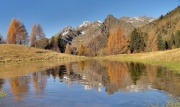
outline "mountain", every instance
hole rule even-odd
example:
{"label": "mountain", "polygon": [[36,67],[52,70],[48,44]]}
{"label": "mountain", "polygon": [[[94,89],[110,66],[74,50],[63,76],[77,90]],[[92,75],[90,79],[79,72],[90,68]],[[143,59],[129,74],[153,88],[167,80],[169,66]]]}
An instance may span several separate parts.
{"label": "mountain", "polygon": [[76,28],[77,29],[75,30],[80,32],[80,35],[79,35],[72,40],[72,46],[77,47],[78,47],[80,42],[85,46],[87,46],[88,43],[94,38],[98,35],[101,34],[100,28],[102,24],[102,22],[100,21],[88,22],[90,21],[86,21],[84,22],[79,26]]}
{"label": "mountain", "polygon": [[112,15],[108,15],[104,22],[103,23],[101,29],[102,27],[102,32],[107,33],[108,33],[110,29],[121,27],[123,31],[126,36],[130,36],[129,35],[132,31],[134,28],[132,24],[130,23],[128,23],[122,20],[120,20],[116,18]]}
{"label": "mountain", "polygon": [[106,48],[106,44],[107,44],[108,37],[110,30],[114,29],[121,28],[123,32],[126,37],[129,37],[131,32],[132,32],[134,28],[132,24],[119,19],[114,17],[113,15],[108,15],[104,21],[105,22],[97,21],[92,22],[88,21],[85,21],[81,24],[75,28],[70,27],[72,26],[67,26],[58,33],[56,34],[56,38],[59,34],[65,42],[68,43],[73,47],[77,49],[80,43],[82,43],[87,50],[92,51],[88,53],[95,53],[94,55],[98,53],[101,50]]}
{"label": "mountain", "polygon": [[[123,53],[134,52],[132,53],[141,52],[146,52],[162,50],[170,49],[180,47],[180,35],[179,37],[174,37],[176,36],[176,32],[179,31],[179,32],[179,36],[180,34],[179,28],[180,30],[180,7],[177,7],[177,8],[170,12],[165,15],[162,15],[157,19],[150,17],[143,16],[135,17],[126,17],[124,16],[118,19],[112,15],[108,15],[103,22],[99,21],[89,22],[91,21],[85,21],[75,28],[70,27],[72,26],[67,26],[62,30],[58,33],[55,35],[60,35],[65,42],[70,44],[73,49],[76,49],[73,53],[77,53],[77,50],[78,47],[80,43],[84,46],[86,53],[85,55],[91,56],[102,55],[106,54],[107,48],[108,38],[111,37],[110,41],[114,41],[110,44],[114,43],[111,47],[115,46],[115,41],[117,46],[118,42],[121,46],[118,45],[118,49],[116,49],[118,53]],[[133,34],[135,35],[133,38]],[[114,50],[111,52],[115,52]]]}
{"label": "mountain", "polygon": [[85,27],[86,27],[92,23],[89,21],[85,21],[77,27],[80,27],[78,28]]}
{"label": "mountain", "polygon": [[[180,30],[180,6],[179,6],[173,10],[165,15],[161,15],[158,19],[151,22],[141,28],[141,31],[146,33],[148,36],[146,38],[146,44],[147,46],[146,51],[155,51],[159,50],[158,47],[157,42],[158,44],[158,35],[161,39],[162,37],[162,45],[166,45],[165,49],[166,48],[171,49],[179,46],[173,46],[179,44],[178,37],[176,38],[174,37],[177,31]],[[175,43],[173,42],[178,41]]]}
{"label": "mountain", "polygon": [[59,33],[63,36],[64,36],[68,33],[72,31],[74,28],[71,26],[66,26],[66,27],[62,29]]}
{"label": "mountain", "polygon": [[124,16],[119,19],[128,23],[131,23],[132,24],[134,28],[139,28],[157,19],[154,19],[156,18],[144,16],[134,17],[128,17]]}

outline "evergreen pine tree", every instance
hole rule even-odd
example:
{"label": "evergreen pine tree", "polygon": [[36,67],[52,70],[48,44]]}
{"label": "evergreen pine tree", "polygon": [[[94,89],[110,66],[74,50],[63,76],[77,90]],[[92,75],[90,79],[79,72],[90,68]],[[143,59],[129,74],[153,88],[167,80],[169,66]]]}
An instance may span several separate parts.
{"label": "evergreen pine tree", "polygon": [[161,35],[159,34],[157,37],[157,45],[159,50],[164,50],[165,49],[165,45],[163,40],[162,39]]}

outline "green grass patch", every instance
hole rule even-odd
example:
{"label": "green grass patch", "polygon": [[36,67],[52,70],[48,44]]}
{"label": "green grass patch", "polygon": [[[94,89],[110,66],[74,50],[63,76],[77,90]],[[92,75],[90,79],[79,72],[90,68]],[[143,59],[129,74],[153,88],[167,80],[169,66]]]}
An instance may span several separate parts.
{"label": "green grass patch", "polygon": [[142,60],[129,57],[120,57],[112,56],[109,56],[105,57],[96,57],[96,59],[102,60],[100,59],[106,60],[117,61],[121,61],[125,62],[123,61],[128,62],[137,62],[146,64],[157,65],[161,66],[166,67],[169,69],[174,70],[180,73],[180,62],[171,62],[163,61],[149,60]]}
{"label": "green grass patch", "polygon": [[7,96],[7,93],[3,92],[5,91],[0,91],[0,98],[5,98],[3,97]]}

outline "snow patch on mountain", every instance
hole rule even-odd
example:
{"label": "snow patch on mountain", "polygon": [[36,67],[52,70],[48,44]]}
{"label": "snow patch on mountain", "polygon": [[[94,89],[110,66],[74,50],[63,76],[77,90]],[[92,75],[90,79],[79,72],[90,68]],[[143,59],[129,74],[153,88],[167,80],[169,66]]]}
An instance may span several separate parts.
{"label": "snow patch on mountain", "polygon": [[70,32],[63,32],[62,35],[63,36],[69,33]]}
{"label": "snow patch on mountain", "polygon": [[97,22],[103,24],[101,23],[103,22],[98,20]]}
{"label": "snow patch on mountain", "polygon": [[82,31],[81,34],[84,35],[85,33],[85,31]]}
{"label": "snow patch on mountain", "polygon": [[78,26],[81,27],[88,27],[86,26],[90,25],[91,22],[89,21],[85,21],[80,25]]}
{"label": "snow patch on mountain", "polygon": [[74,29],[74,28],[70,26],[67,26],[61,30],[60,33],[63,37],[64,36],[68,34],[68,33]]}
{"label": "snow patch on mountain", "polygon": [[119,19],[122,20],[128,23],[130,23],[136,28],[144,26],[144,25],[149,23],[155,20],[155,18],[151,17],[144,16],[132,17],[128,17],[124,16]]}

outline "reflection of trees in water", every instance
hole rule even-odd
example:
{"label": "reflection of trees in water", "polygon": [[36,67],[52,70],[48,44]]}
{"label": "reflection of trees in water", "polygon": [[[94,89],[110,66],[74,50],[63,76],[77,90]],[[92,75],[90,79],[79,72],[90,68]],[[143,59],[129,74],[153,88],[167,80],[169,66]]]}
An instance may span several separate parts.
{"label": "reflection of trees in water", "polygon": [[[24,98],[23,94],[21,95],[17,95],[19,94],[28,92],[29,90],[28,84],[31,82],[32,85],[35,92],[43,92],[46,86],[47,81],[47,77],[51,77],[51,75],[54,79],[58,79],[69,85],[74,84],[72,83],[81,84],[83,85],[85,89],[89,89],[94,88],[100,91],[103,86],[105,86],[105,89],[107,93],[112,94],[115,92],[119,91],[123,91],[127,92],[131,91],[135,92],[142,91],[147,89],[152,88],[152,86],[158,89],[162,89],[174,94],[179,95],[180,93],[180,84],[176,84],[180,82],[180,75],[163,68],[156,66],[146,65],[138,63],[127,63],[112,61],[80,61],[82,62],[74,63],[68,63],[51,68],[43,72],[38,72],[30,74],[32,75],[21,77],[16,77],[9,79],[10,87],[12,91],[13,94],[17,94],[15,99],[17,100],[21,100]],[[2,87],[1,83],[1,79],[0,82],[0,87]],[[151,84],[153,85],[148,85]]]}
{"label": "reflection of trees in water", "polygon": [[66,66],[64,65],[59,65],[61,66],[57,66],[50,69],[46,70],[46,73],[49,77],[51,74],[53,78],[56,79],[58,76],[59,79],[63,79],[64,75],[67,71]]}
{"label": "reflection of trees in water", "polygon": [[44,88],[45,89],[47,81],[47,77],[45,73],[46,72],[34,72],[36,73],[32,73],[31,78],[31,82],[33,86],[35,92],[40,92],[38,91],[43,92]]}
{"label": "reflection of trees in water", "polygon": [[3,83],[4,85],[4,80],[2,79],[0,79],[0,90],[1,90]]}
{"label": "reflection of trees in water", "polygon": [[146,66],[143,64],[137,63],[133,63],[131,62],[129,66],[130,66],[129,71],[131,73],[131,77],[134,84],[136,85],[137,83],[137,79],[138,81],[141,77],[144,71],[145,73],[146,69]]}
{"label": "reflection of trees in water", "polygon": [[102,89],[100,89],[104,83],[103,82],[103,78],[107,75],[106,68],[105,66],[98,61],[94,61],[90,60],[91,61],[87,61],[85,64],[86,69],[84,69],[82,73],[83,77],[83,79],[87,81],[88,83],[85,87],[89,88],[87,89],[95,88],[95,89],[100,91]]}
{"label": "reflection of trees in water", "polygon": [[24,97],[25,97],[23,93],[27,93],[29,89],[28,82],[29,84],[29,77],[27,76],[24,76],[20,77],[14,77],[10,79],[9,80],[11,91],[15,96],[14,100],[20,101],[24,99]]}
{"label": "reflection of trees in water", "polygon": [[12,93],[13,95],[14,93],[15,98],[14,96],[14,100],[20,101],[24,100],[25,95],[28,91],[29,93],[29,83],[31,83],[33,87],[35,92],[43,92],[44,88],[45,89],[47,81],[47,77],[45,73],[46,72],[37,72],[33,73],[27,76],[14,77],[9,79],[10,88]]}
{"label": "reflection of trees in water", "polygon": [[[137,84],[137,82],[141,77],[145,71],[146,66],[142,64],[136,63],[124,63],[108,61],[98,62],[100,61],[89,61],[83,62],[85,61],[71,64],[67,64],[55,67],[47,71],[47,75],[52,75],[55,80],[57,76],[59,79],[70,85],[71,84],[72,84],[75,82],[81,84],[83,84],[85,89],[89,89],[94,88],[98,90],[100,90],[101,87],[104,86],[106,87],[106,91],[110,94],[112,94],[117,91],[122,90],[126,91],[129,90],[133,90],[126,87],[131,87],[132,89],[131,85],[136,84]],[[76,67],[78,66],[79,68]]]}
{"label": "reflection of trees in water", "polygon": [[175,72],[176,71],[169,71],[168,69],[160,67],[155,68],[157,69],[157,76],[156,81],[153,83],[153,87],[160,90],[164,90],[174,95],[176,95],[180,97],[180,83],[179,85],[180,81],[180,74]]}
{"label": "reflection of trees in water", "polygon": [[85,61],[80,61],[79,60],[78,65],[80,69],[80,71],[83,71],[83,69],[84,71]]}
{"label": "reflection of trees in water", "polygon": [[117,91],[124,86],[130,85],[131,84],[131,80],[129,79],[130,77],[128,70],[128,63],[113,62],[107,61],[106,67],[107,67],[108,84],[107,82],[106,87],[107,85],[106,90],[109,94],[112,94]]}

